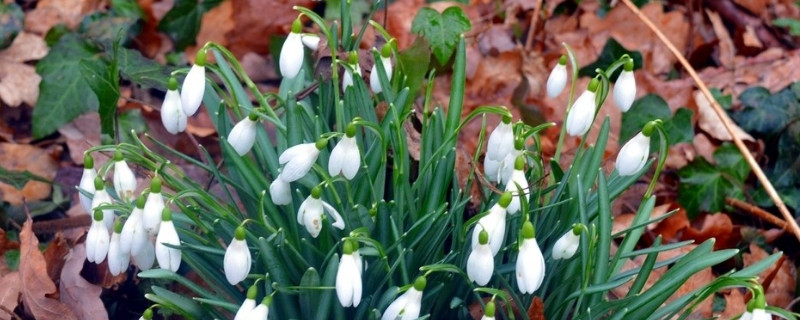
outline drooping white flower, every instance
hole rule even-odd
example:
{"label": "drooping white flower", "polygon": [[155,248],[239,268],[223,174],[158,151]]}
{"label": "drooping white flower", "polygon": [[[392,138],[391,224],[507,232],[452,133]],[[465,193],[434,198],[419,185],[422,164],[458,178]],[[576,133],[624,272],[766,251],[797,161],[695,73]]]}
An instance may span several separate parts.
{"label": "drooping white flower", "polygon": [[162,220],[156,240],[155,251],[156,258],[160,268],[170,270],[176,273],[179,268],[181,261],[181,250],[179,249],[171,248],[165,245],[180,246],[180,239],[172,221],[172,214],[169,208],[166,207],[163,209]]}
{"label": "drooping white flower", "polygon": [[349,124],[346,130],[346,134],[333,149],[330,156],[328,164],[328,171],[331,176],[335,176],[341,173],[346,179],[350,180],[354,178],[361,164],[361,158],[360,153],[355,136],[355,125]]}
{"label": "drooping white flower", "polygon": [[614,86],[613,98],[616,105],[622,112],[627,112],[630,108],[635,99],[637,89],[635,78],[633,72],[633,61],[629,61],[624,64],[624,69],[620,74]]}
{"label": "drooping white flower", "polygon": [[520,292],[524,294],[528,293],[532,293],[540,287],[543,281],[545,274],[545,265],[543,256],[534,235],[533,225],[530,221],[526,221],[523,225],[522,233],[523,235],[523,240],[520,246],[516,264],[516,279]]}
{"label": "drooping white flower", "polygon": [[206,54],[204,50],[199,50],[196,55],[195,61],[189,72],[185,78],[181,88],[181,106],[187,117],[193,116],[199,108],[204,96],[205,88],[205,72]]}
{"label": "drooping white flower", "polygon": [[481,286],[483,286],[487,284],[491,278],[494,270],[494,258],[489,243],[489,235],[487,231],[483,230],[479,233],[479,240],[477,246],[473,247],[467,261],[467,274],[470,280]]}
{"label": "drooping white flower", "polygon": [[342,89],[345,90],[350,86],[353,86],[354,82],[354,76],[361,76],[361,69],[359,64],[358,59],[357,53],[354,51],[350,53],[347,64],[350,68],[345,68],[342,79]]}
{"label": "drooping white flower", "polygon": [[253,146],[256,138],[256,130],[258,122],[257,121],[258,117],[255,113],[251,113],[248,117],[244,118],[235,125],[228,136],[227,141],[240,156],[247,154]]}
{"label": "drooping white flower", "polygon": [[569,110],[566,121],[566,130],[569,135],[574,136],[581,136],[588,132],[594,120],[596,109],[595,99],[596,95],[595,93],[598,83],[596,79],[592,79],[587,90],[585,91],[578,97]]}
{"label": "drooping white flower", "polygon": [[497,204],[491,207],[488,214],[487,214],[480,219],[475,226],[472,233],[472,249],[475,250],[479,244],[479,235],[484,231],[488,233],[488,244],[491,250],[493,256],[497,254],[502,247],[506,230],[506,218],[507,208],[511,200],[511,194],[506,191],[500,198]]}
{"label": "drooping white flower", "polygon": [[641,132],[632,138],[621,148],[616,160],[615,166],[620,176],[628,176],[633,175],[640,171],[645,165],[649,156],[650,138]]}
{"label": "drooping white flower", "polygon": [[[78,187],[84,191],[88,192],[89,194],[94,195],[95,191],[94,183],[97,176],[94,166],[93,159],[89,153],[84,154],[84,168],[82,176]],[[80,202],[83,208],[87,214],[92,215],[92,198],[79,192],[79,196]]]}
{"label": "drooping white flower", "polygon": [[754,320],[770,320],[772,319],[772,315],[762,308],[756,308],[752,311],[752,315],[751,319]]}
{"label": "drooping white flower", "polygon": [[187,116],[183,109],[181,101],[181,96],[178,90],[178,85],[177,80],[173,77],[171,77],[168,85],[168,89],[161,107],[161,117],[162,123],[169,134],[176,134],[182,132],[186,129],[187,121]]}
{"label": "drooping white flower", "polygon": [[279,157],[279,163],[285,166],[278,177],[285,182],[293,182],[305,176],[316,161],[321,149],[327,145],[327,140],[321,139],[315,143],[306,143],[293,146],[285,150]]}
{"label": "drooping white flower", "polygon": [[103,221],[104,219],[103,214],[104,216],[103,210],[95,210],[93,216],[93,220],[86,237],[85,244],[86,242],[86,249],[87,259],[89,262],[93,262],[99,264],[104,261],[109,249],[109,242],[110,242],[108,229]]}
{"label": "drooping white flower", "polygon": [[[103,182],[99,176],[95,178],[94,183],[95,190],[96,190],[92,199],[92,204],[91,208],[93,213],[101,205],[113,204],[113,200],[106,190]],[[104,221],[107,231],[113,224],[115,215],[113,210],[109,209],[102,209],[103,213]]]}
{"label": "drooping white flower", "polygon": [[256,308],[256,299],[258,291],[257,286],[253,285],[248,289],[246,298],[240,307],[235,315],[234,320],[244,320],[251,319],[247,316]]}
{"label": "drooping white flower", "polygon": [[[521,206],[521,198],[523,197],[529,200],[530,191],[528,182],[524,172],[524,165],[525,161],[523,157],[521,156],[516,159],[513,171],[510,178],[505,187],[505,191],[511,192],[512,198],[508,208],[508,214],[514,214],[520,210]],[[521,188],[522,193],[518,192]]]}
{"label": "drooping white flower", "polygon": [[292,198],[291,191],[289,182],[286,182],[278,176],[270,185],[269,189],[270,191],[270,196],[274,204],[279,205],[286,205],[292,202]]}
{"label": "drooping white flower", "polygon": [[299,18],[293,22],[291,31],[288,35],[282,46],[279,58],[279,64],[281,75],[286,78],[295,78],[302,67],[304,58],[304,51],[301,31],[302,33],[302,24]]}
{"label": "drooping white flower", "polygon": [[[380,55],[380,60],[388,80],[391,80],[393,72],[393,67],[391,61],[391,45],[387,44],[382,47]],[[373,64],[372,70],[370,74],[370,86],[372,91],[376,94],[382,92],[382,89],[380,80],[379,71],[376,64]]]}
{"label": "drooping white flower", "polygon": [[240,226],[235,229],[234,237],[225,252],[223,264],[226,278],[231,285],[235,285],[245,279],[249,274],[251,266],[251,254],[247,244],[245,231],[244,227]]}
{"label": "drooping white flower", "polygon": [[340,303],[343,307],[357,307],[360,302],[362,293],[362,286],[361,271],[354,256],[355,249],[352,241],[345,241],[343,248],[343,254],[340,260],[335,283],[336,292]]}
{"label": "drooping white flower", "polygon": [[132,255],[132,260],[133,264],[137,266],[141,270],[148,270],[152,268],[154,264],[155,260],[154,236],[147,236],[146,240],[142,246],[138,254]]}
{"label": "drooping white flower", "polygon": [[551,98],[558,96],[563,90],[565,88],[568,76],[566,67],[567,57],[562,55],[555,67],[552,70],[548,78],[546,86],[547,90],[547,95]]}
{"label": "drooping white flower", "polygon": [[311,50],[317,50],[319,46],[320,41],[320,37],[318,35],[314,34],[310,34],[306,33],[301,35],[301,39],[303,44],[304,45]]}
{"label": "drooping white flower", "polygon": [[143,210],[142,217],[142,224],[144,228],[149,234],[154,235],[158,234],[162,219],[163,210],[165,206],[162,193],[161,194],[162,184],[161,180],[157,175],[151,180],[150,192],[147,197]]}
{"label": "drooping white flower", "polygon": [[266,296],[259,305],[254,308],[244,319],[253,320],[267,320],[269,313],[269,305],[271,304],[272,298],[271,296]]}
{"label": "drooping white flower", "polygon": [[315,238],[319,235],[322,227],[322,219],[324,211],[329,213],[334,219],[333,226],[341,230],[345,227],[344,221],[338,212],[328,203],[320,199],[322,190],[319,186],[312,188],[311,193],[304,201],[299,208],[297,216],[297,222],[302,225],[304,225],[311,236]]}
{"label": "drooping white flower", "polygon": [[120,199],[126,203],[135,198],[134,192],[135,192],[137,183],[135,175],[124,159],[121,151],[116,149],[114,157],[114,170],[113,183],[117,194]]}
{"label": "drooping white flower", "polygon": [[557,241],[553,247],[552,256],[554,260],[563,259],[569,259],[574,256],[579,246],[580,242],[580,237],[581,227],[577,226],[568,231],[561,237]]}
{"label": "drooping white flower", "polygon": [[510,180],[513,173],[517,158],[518,158],[524,154],[524,145],[521,139],[516,139],[514,148],[499,162],[497,172],[497,177],[496,181],[504,185],[509,183]]}
{"label": "drooping white flower", "polygon": [[123,226],[121,222],[117,221],[114,227],[114,231],[111,236],[108,252],[108,267],[111,274],[115,276],[127,270],[130,262],[130,253],[121,249],[121,233]]}
{"label": "drooping white flower", "polygon": [[482,316],[481,320],[495,320],[495,305],[494,300],[492,300],[487,303],[484,311],[484,315]]}
{"label": "drooping white flower", "polygon": [[387,308],[382,315],[381,320],[394,320],[398,319],[405,320],[410,320],[419,318],[423,292],[426,286],[426,277],[420,276],[415,280],[414,285],[403,294],[394,300]]}
{"label": "drooping white flower", "polygon": [[120,237],[120,249],[124,252],[126,252],[133,256],[138,255],[141,251],[148,239],[142,221],[143,209],[145,205],[145,197],[140,195],[137,199],[136,204],[130,215],[123,226]]}
{"label": "drooping white flower", "polygon": [[514,136],[513,127],[511,123],[511,118],[504,116],[502,120],[494,129],[490,135],[487,144],[487,150],[485,155],[485,159],[489,159],[497,161],[503,160],[514,148],[515,141]]}

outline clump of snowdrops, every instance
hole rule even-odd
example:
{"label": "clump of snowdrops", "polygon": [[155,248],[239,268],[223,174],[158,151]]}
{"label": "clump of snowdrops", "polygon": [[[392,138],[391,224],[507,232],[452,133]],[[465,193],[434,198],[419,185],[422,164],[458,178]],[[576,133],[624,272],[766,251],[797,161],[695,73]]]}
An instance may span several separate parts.
{"label": "clump of snowdrops", "polygon": [[[209,153],[197,160],[143,134],[156,148],[147,148],[144,142],[96,147],[88,151],[80,187],[82,205],[94,219],[86,239],[87,260],[100,264],[107,258],[111,274],[130,272],[139,278],[152,280],[145,296],[154,303],[141,317],[149,320],[156,311],[192,319],[363,319],[470,318],[470,305],[485,309],[483,319],[528,317],[526,311],[535,297],[542,298],[547,319],[657,319],[687,316],[699,302],[721,289],[740,285],[754,293],[746,315],[759,320],[772,314],[793,315],[766,305],[756,275],[777,260],[779,253],[743,270],[730,272],[701,288],[667,302],[691,275],[734,256],[735,250],[713,251],[713,238],[687,253],[665,261],[656,261],[657,253],[689,245],[685,242],[664,244],[659,237],[651,247],[637,247],[657,200],[652,192],[666,157],[666,135],[659,120],[652,121],[620,149],[610,175],[601,169],[610,127],[608,119],[595,119],[611,90],[619,112],[627,112],[636,97],[633,60],[626,55],[593,78],[587,88],[576,88],[577,63],[568,47],[548,78],[547,95],[570,94],[555,158],[543,159],[538,133],[556,123],[531,126],[514,118],[505,107],[483,106],[461,117],[465,83],[466,39],[459,39],[452,68],[452,90],[448,106],[437,105],[430,99],[435,72],[429,72],[422,105],[415,108],[416,95],[407,88],[407,73],[415,66],[399,58],[394,39],[374,21],[355,34],[349,20],[330,25],[306,8],[296,8],[300,13],[280,51],[279,66],[283,79],[278,93],[261,93],[228,49],[210,42],[199,50],[192,69],[175,71],[160,111],[167,132],[179,134],[186,129],[186,120],[204,105],[219,132],[222,161],[216,164]],[[655,171],[630,228],[612,234],[611,202],[649,171]],[[469,172],[454,172],[462,128],[474,120],[482,124],[472,162]],[[209,181],[194,181],[166,159],[168,153],[206,171],[221,188],[221,197],[209,192]],[[331,77],[316,75],[310,53],[316,49],[330,52]],[[385,43],[367,53],[356,50],[366,27],[374,28]],[[580,137],[584,142],[569,163],[559,158],[566,135]],[[130,162],[151,181],[143,193],[134,195],[137,181]],[[93,167],[96,153],[113,153],[113,161],[101,168]],[[645,281],[655,268],[671,268],[646,289]],[[622,271],[625,260],[644,256],[642,266]],[[625,297],[610,297],[609,290],[624,285],[631,286]],[[303,34],[303,23],[311,20],[323,34]],[[649,149],[652,135],[660,136],[658,150]],[[481,193],[477,198],[468,191],[477,183]],[[376,61],[370,69],[361,69],[362,61]],[[594,141],[587,140],[593,127],[599,130]],[[612,86],[611,77],[621,67],[621,72]],[[408,139],[418,129],[419,142]],[[342,13],[349,12],[347,1],[342,1]],[[412,156],[411,147],[419,150],[419,158]]]}

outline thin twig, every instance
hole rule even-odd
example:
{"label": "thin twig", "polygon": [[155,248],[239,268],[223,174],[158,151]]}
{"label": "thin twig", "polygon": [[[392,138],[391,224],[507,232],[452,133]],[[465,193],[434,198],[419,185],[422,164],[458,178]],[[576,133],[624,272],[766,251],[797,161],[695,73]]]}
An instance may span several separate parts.
{"label": "thin twig", "polygon": [[744,157],[758,179],[789,225],[790,230],[800,241],[800,228],[792,215],[778,194],[775,189],[741,139],[733,129],[733,125],[727,117],[725,112],[714,98],[710,91],[694,69],[682,54],[661,31],[658,27],[653,24],[630,0],[621,0],[646,26],[654,32],[659,39],[673,54],[695,82],[700,90],[711,105],[720,120],[733,139],[735,144]]}
{"label": "thin twig", "polygon": [[758,207],[741,200],[729,197],[726,197],[725,200],[727,204],[732,206],[736,208],[747,212],[767,222],[786,230],[788,225],[785,221],[762,209]]}
{"label": "thin twig", "polygon": [[532,48],[533,43],[533,39],[536,32],[538,21],[538,17],[539,17],[542,5],[542,0],[536,0],[535,10],[530,20],[530,24],[528,33],[525,45],[525,52],[530,52]]}

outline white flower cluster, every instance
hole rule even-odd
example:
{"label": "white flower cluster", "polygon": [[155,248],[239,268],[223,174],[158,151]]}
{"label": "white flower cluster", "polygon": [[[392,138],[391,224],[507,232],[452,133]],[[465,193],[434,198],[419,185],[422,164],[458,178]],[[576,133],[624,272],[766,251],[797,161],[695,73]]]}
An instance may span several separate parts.
{"label": "white flower cluster", "polygon": [[161,116],[162,122],[166,130],[172,134],[177,134],[184,131],[187,125],[187,119],[195,114],[201,105],[205,91],[205,70],[206,54],[203,49],[197,52],[194,64],[184,79],[180,93],[178,90],[177,80],[171,77],[168,84],[168,89],[161,107]]}

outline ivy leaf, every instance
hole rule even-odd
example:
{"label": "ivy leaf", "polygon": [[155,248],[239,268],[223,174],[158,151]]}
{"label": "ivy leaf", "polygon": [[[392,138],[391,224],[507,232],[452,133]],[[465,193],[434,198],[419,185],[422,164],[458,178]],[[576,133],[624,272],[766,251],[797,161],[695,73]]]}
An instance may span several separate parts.
{"label": "ivy leaf", "polygon": [[86,40],[75,34],[63,35],[46,56],[37,63],[36,71],[42,78],[40,85],[40,94],[33,112],[33,136],[38,139],[48,135],[63,125],[70,122],[81,114],[98,108],[98,100],[81,71],[81,60],[99,59],[98,55],[100,51]]}
{"label": "ivy leaf", "polygon": [[722,171],[734,177],[737,181],[744,182],[750,172],[750,167],[745,159],[735,145],[731,143],[724,143],[715,150],[714,157],[718,168]]}
{"label": "ivy leaf", "polygon": [[154,88],[166,90],[169,77],[170,77],[170,69],[152,60],[146,58],[139,52],[135,50],[120,48],[117,59],[119,67],[120,74],[123,78],[140,85],[145,88]]}
{"label": "ivy leaf", "polygon": [[175,49],[179,51],[194,43],[201,26],[202,15],[213,8],[220,4],[223,0],[212,0],[199,2],[196,0],[177,0],[171,10],[166,14],[158,25],[158,29],[168,34],[172,38],[175,43]]}
{"label": "ivy leaf", "polygon": [[[635,101],[630,110],[622,115],[622,124],[620,130],[620,142],[628,140],[638,133],[647,122],[657,119],[661,119],[668,137],[670,145],[685,142],[692,142],[694,135],[694,129],[691,121],[693,113],[691,109],[680,108],[676,111],[674,116],[670,114],[670,109],[665,100],[655,94],[649,94]],[[651,140],[651,150],[654,152],[658,150],[659,138],[656,134]]]}
{"label": "ivy leaf", "polygon": [[741,128],[748,132],[763,136],[768,137],[780,132],[788,123],[800,113],[800,103],[797,97],[792,90],[785,90],[772,94],[766,89],[762,87],[753,87],[747,89],[739,96],[739,100],[742,102],[743,108],[732,112],[731,116]]}
{"label": "ivy leaf", "polygon": [[96,96],[99,104],[99,109],[101,129],[101,134],[107,134],[113,138],[115,135],[114,124],[117,105],[120,96],[119,89],[119,74],[117,68],[116,61],[106,62],[101,60],[91,59],[85,59],[80,62],[81,72],[89,86]]}
{"label": "ivy leaf", "polygon": [[678,172],[680,178],[678,202],[686,209],[690,219],[701,212],[718,212],[723,208],[725,197],[743,198],[742,185],[749,174],[750,169],[745,160],[734,145],[727,143],[721,146],[714,152],[715,166],[711,164],[702,157],[697,158]]}
{"label": "ivy leaf", "polygon": [[[579,76],[593,76],[596,74],[595,70],[599,68],[604,69],[624,55],[627,54],[634,60],[634,70],[641,68],[643,64],[642,54],[637,51],[631,51],[626,49],[612,37],[608,39],[602,50],[600,55],[597,60],[579,70]],[[612,80],[616,78],[619,73],[621,72],[622,68],[618,68],[612,76]]]}
{"label": "ivy leaf", "polygon": [[773,26],[788,28],[791,35],[796,36],[800,36],[800,20],[789,18],[780,18],[772,20]]}
{"label": "ivy leaf", "polygon": [[440,15],[436,10],[429,8],[422,8],[417,14],[412,23],[412,33],[420,35],[430,43],[433,53],[440,65],[445,65],[450,59],[458,43],[460,35],[471,28],[471,24],[469,19],[460,7],[454,6],[445,9]]}
{"label": "ivy leaf", "polygon": [[14,187],[15,189],[20,190],[30,181],[38,181],[48,183],[52,183],[52,182],[44,178],[34,174],[28,171],[13,171],[0,167],[0,182],[8,184]]}

